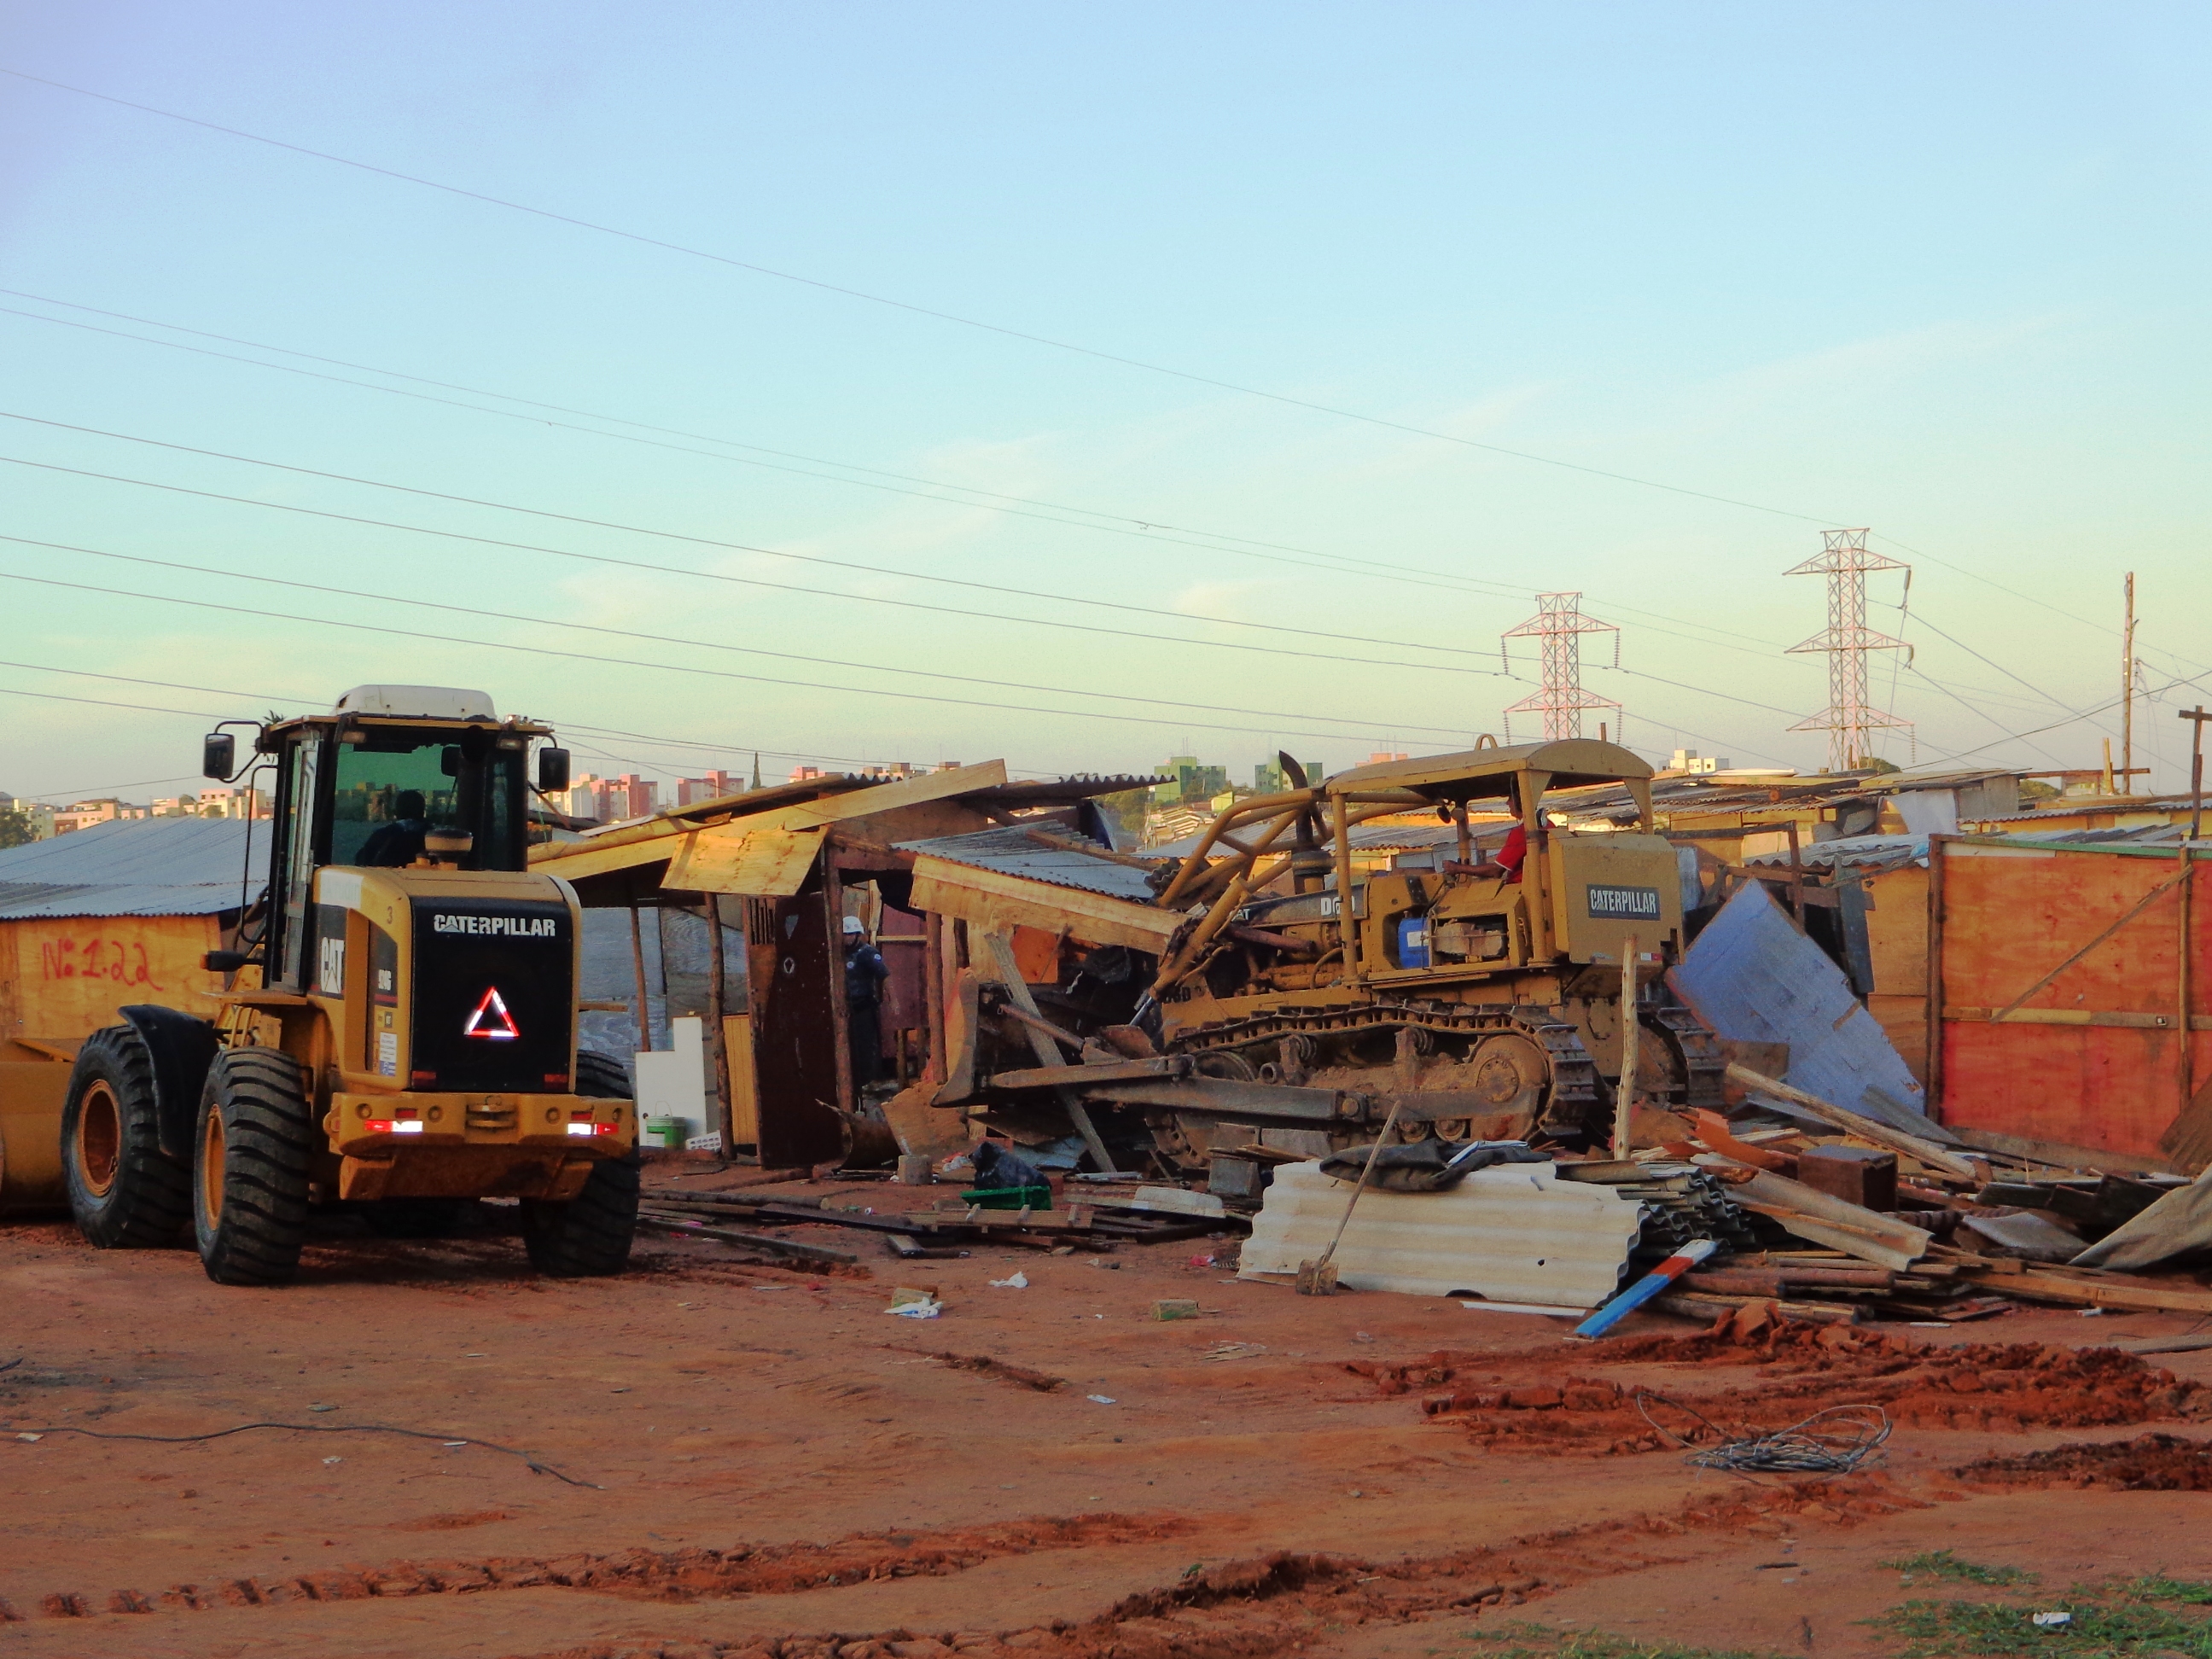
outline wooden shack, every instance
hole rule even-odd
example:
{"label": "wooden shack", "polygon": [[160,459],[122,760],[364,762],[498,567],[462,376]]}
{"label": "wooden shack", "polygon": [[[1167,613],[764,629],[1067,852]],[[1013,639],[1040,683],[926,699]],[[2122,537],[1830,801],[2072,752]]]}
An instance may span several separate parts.
{"label": "wooden shack", "polygon": [[1928,1021],[1941,1036],[1931,1049],[1932,1089],[1945,1123],[2095,1151],[2114,1167],[2175,1167],[2193,1174],[2212,1160],[2212,1053],[2197,1036],[2212,1024],[2212,905],[2197,890],[2197,851],[2180,843],[2125,845],[1937,836],[1930,846]]}
{"label": "wooden shack", "polygon": [[58,1125],[70,1061],[83,1037],[117,1021],[123,1006],[150,1002],[213,1017],[222,976],[202,967],[204,954],[232,942],[242,898],[258,892],[264,878],[265,823],[229,820],[152,819],[108,823],[0,852],[0,1212],[52,1207],[63,1202]]}

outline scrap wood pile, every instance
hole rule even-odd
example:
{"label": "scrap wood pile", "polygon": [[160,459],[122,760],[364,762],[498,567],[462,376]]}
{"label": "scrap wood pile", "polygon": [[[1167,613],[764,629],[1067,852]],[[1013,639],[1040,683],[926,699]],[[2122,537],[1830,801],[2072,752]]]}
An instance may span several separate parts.
{"label": "scrap wood pile", "polygon": [[1076,1247],[1093,1253],[1111,1251],[1119,1245],[1176,1243],[1243,1227],[1243,1223],[1208,1194],[1134,1182],[1085,1182],[1082,1192],[1036,1191],[1034,1202],[1020,1202],[1023,1194],[966,1193],[921,1208],[878,1207],[844,1197],[783,1194],[648,1192],[642,1201],[640,1225],[650,1231],[708,1239],[803,1261],[850,1265],[860,1261],[859,1252],[785,1237],[784,1229],[827,1225],[881,1235],[890,1254],[903,1257],[965,1254],[965,1247],[981,1243],[1048,1250]]}
{"label": "scrap wood pile", "polygon": [[[1851,1323],[1869,1316],[1935,1322],[1988,1318],[2020,1301],[2080,1307],[2212,1313],[2212,1291],[2187,1274],[2150,1279],[2113,1270],[2108,1262],[2150,1266],[2189,1244],[2201,1189],[2179,1176],[2067,1169],[1969,1146],[1926,1119],[1920,1134],[1840,1108],[1738,1066],[1729,1073],[1745,1096],[1729,1113],[1644,1114],[1646,1144],[1631,1154],[1645,1185],[1677,1182],[1692,1172],[1713,1182],[1758,1236],[1747,1247],[1743,1228],[1714,1224],[1701,1235],[1723,1247],[1714,1256],[1675,1277],[1672,1290],[1649,1304],[1660,1311],[1708,1321],[1792,1319],[1817,1323]],[[1646,1266],[1658,1246],[1680,1248],[1686,1218],[1678,1208],[1650,1222],[1635,1266]],[[1575,1170],[1582,1179],[1636,1181],[1621,1163]]]}

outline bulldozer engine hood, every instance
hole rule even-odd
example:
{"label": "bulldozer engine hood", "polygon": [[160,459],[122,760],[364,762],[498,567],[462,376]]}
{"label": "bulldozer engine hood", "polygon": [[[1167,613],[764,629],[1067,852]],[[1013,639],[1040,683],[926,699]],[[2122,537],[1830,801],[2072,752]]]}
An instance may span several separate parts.
{"label": "bulldozer engine hood", "polygon": [[385,1085],[419,1091],[566,1092],[572,1086],[580,933],[575,897],[565,883],[541,875],[437,870],[324,869],[316,884],[313,996],[343,1006],[350,1070]]}

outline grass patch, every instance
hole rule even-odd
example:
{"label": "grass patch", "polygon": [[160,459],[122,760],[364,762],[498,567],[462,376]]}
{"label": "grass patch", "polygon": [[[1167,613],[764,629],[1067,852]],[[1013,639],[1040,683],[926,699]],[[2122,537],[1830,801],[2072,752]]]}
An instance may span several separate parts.
{"label": "grass patch", "polygon": [[1468,1633],[1481,1659],[1775,1659],[1775,1656],[1741,1650],[1723,1650],[1634,1640],[1602,1633],[1561,1631],[1524,1622],[1494,1632]]}
{"label": "grass patch", "polygon": [[[1901,1640],[1896,1659],[1954,1659],[1961,1656],[2048,1656],[2052,1659],[2212,1659],[2212,1621],[2178,1610],[2212,1606],[2212,1583],[2155,1576],[2075,1589],[2066,1595],[2045,1596],[2039,1603],[1913,1601],[1868,1622]],[[2031,1621],[2035,1612],[2062,1609],[2073,1615],[2069,1625],[2040,1629]]]}
{"label": "grass patch", "polygon": [[2036,1575],[2014,1567],[1985,1565],[1960,1559],[1953,1550],[1946,1549],[1923,1553],[1907,1558],[1881,1562],[1880,1565],[1907,1574],[1978,1584],[1997,1586],[2034,1582]]}

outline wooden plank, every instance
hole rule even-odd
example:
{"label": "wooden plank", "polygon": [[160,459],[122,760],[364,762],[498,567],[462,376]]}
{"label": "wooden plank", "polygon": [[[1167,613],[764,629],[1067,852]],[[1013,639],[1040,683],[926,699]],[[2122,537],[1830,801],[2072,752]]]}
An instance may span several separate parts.
{"label": "wooden plank", "polygon": [[758,1138],[758,1109],[752,1037],[752,1024],[750,1013],[726,1015],[722,1025],[730,1090],[731,1144],[725,1152],[736,1146],[757,1145]]}
{"label": "wooden plank", "polygon": [[1184,918],[1179,914],[1091,891],[979,868],[927,854],[916,854],[911,904],[915,908],[964,921],[987,933],[1027,926],[1091,945],[1121,945],[1158,956]]}
{"label": "wooden plank", "polygon": [[703,1238],[817,1262],[853,1264],[860,1259],[854,1253],[731,1229],[701,1224],[685,1219],[641,1214],[636,1224],[640,1229],[667,1235]]}
{"label": "wooden plank", "polygon": [[660,884],[663,890],[736,895],[761,897],[787,897],[797,894],[805,884],[823,842],[821,830],[742,830],[738,824],[690,832],[681,839]]}
{"label": "wooden plank", "polygon": [[[1006,933],[994,930],[984,933],[981,939],[992,965],[1012,1004],[1035,1020],[1042,1018],[1018,964],[1011,939]],[[1115,1167],[1081,1098],[1072,1088],[1060,1087],[1055,1091],[1064,1109],[1083,1139],[1099,1171],[1109,1171]],[[1025,1028],[1034,1052],[1042,1066],[1054,1067],[1060,1064],[1061,1057],[1057,1042],[1028,1024]]]}
{"label": "wooden plank", "polygon": [[1877,1120],[1846,1110],[1775,1079],[1761,1076],[1740,1065],[1730,1064],[1728,1074],[1747,1088],[1797,1105],[1832,1126],[1864,1139],[1909,1154],[1927,1166],[1959,1180],[1978,1180],[1980,1173],[1971,1163],[1948,1152],[1935,1143],[1897,1130]]}
{"label": "wooden plank", "polygon": [[2212,1314],[2212,1291],[2200,1288],[2150,1289],[2030,1269],[2018,1273],[1993,1273],[1983,1269],[1969,1270],[1969,1275],[2009,1297],[2063,1304]]}
{"label": "wooden plank", "polygon": [[[1977,1006],[1948,1006],[1942,1011],[1946,1023],[2046,1025],[2161,1030],[2178,1029],[2178,1016],[2172,1013],[2136,1011],[2107,1011],[2081,1008],[2051,1008],[2023,1007],[2008,1012]],[[2195,1014],[2191,1017],[2192,1030],[2212,1030],[2212,1015]]]}

